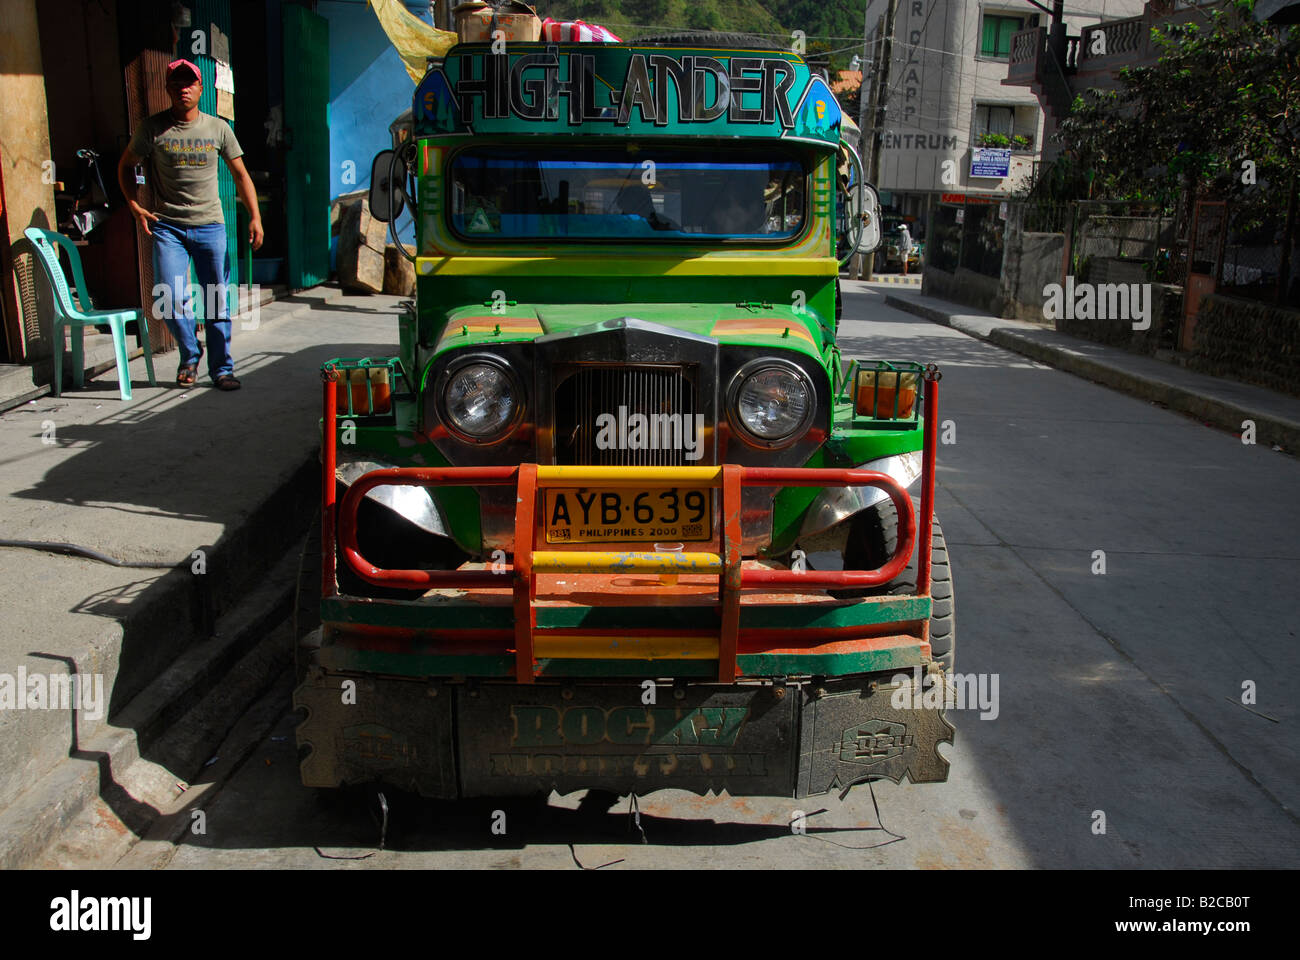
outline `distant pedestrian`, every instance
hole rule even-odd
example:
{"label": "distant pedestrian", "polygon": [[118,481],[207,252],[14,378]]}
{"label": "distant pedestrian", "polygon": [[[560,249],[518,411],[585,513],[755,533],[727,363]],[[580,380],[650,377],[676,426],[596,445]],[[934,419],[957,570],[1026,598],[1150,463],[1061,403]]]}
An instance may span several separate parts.
{"label": "distant pedestrian", "polygon": [[[194,384],[202,349],[196,340],[194,308],[187,294],[189,266],[192,259],[196,278],[204,294],[208,370],[214,386],[226,391],[239,389],[230,352],[231,325],[227,302],[229,263],[224,216],[219,197],[217,155],[224,158],[234,179],[237,193],[249,213],[249,243],[254,251],[263,244],[263,229],[254,186],[242,160],[243,151],[227,121],[198,111],[202,82],[198,67],[188,60],[178,59],[169,64],[165,85],[173,106],[146,119],[136,130],[118,165],[118,181],[132,212],[144,231],[153,237],[154,280],[170,289],[172,307],[163,316],[181,351],[176,383],[183,386]],[[136,199],[136,184],[132,169],[149,159],[156,210],[147,211]]]}

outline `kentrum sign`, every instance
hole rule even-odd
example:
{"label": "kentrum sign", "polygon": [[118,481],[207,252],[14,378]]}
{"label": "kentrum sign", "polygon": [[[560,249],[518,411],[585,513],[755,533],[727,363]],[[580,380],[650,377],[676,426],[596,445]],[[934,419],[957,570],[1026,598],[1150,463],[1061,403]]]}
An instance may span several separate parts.
{"label": "kentrum sign", "polygon": [[442,63],[429,71],[414,93],[413,118],[417,135],[497,135],[566,133],[778,138],[838,146],[841,111],[828,86],[795,54],[782,52],[685,49],[617,45],[508,43],[507,52],[494,54],[490,45],[468,44],[454,47]]}

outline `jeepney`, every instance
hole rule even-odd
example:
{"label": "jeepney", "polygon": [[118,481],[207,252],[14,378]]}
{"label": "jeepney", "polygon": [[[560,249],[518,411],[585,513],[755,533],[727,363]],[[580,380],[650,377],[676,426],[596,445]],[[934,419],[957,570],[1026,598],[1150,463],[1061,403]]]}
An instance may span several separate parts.
{"label": "jeepney", "polygon": [[319,535],[306,552],[298,651],[302,783],[323,788],[376,781],[439,798],[603,791],[615,796],[667,788],[801,798],[873,779],[945,781],[953,727],[920,691],[945,682],[954,649],[951,574],[933,509],[938,371],[917,361],[841,355],[837,249],[870,250],[880,242],[879,211],[830,88],[796,53],[651,44],[512,43],[460,44],[431,64],[414,97],[409,138],[375,158],[370,203],[374,215],[392,219],[407,205],[415,217],[417,296],[401,317],[395,356],[335,359],[323,366],[322,507]]}

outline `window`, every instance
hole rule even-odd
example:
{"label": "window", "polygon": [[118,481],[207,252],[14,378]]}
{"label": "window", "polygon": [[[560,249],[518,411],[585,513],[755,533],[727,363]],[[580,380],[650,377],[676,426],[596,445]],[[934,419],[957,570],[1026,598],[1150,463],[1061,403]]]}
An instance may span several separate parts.
{"label": "window", "polygon": [[1005,59],[1009,57],[1012,35],[1024,29],[1025,17],[985,13],[982,22],[982,38],[980,52],[982,56]]}
{"label": "window", "polygon": [[1038,121],[1038,107],[1030,105],[975,103],[973,111],[972,146],[996,146],[1021,151],[1033,150]]}
{"label": "window", "polygon": [[[624,240],[693,242],[739,238],[776,240],[792,238],[802,231],[805,217],[804,191],[806,174],[803,164],[790,155],[774,156],[764,151],[723,151],[714,147],[643,149],[632,155],[624,149],[566,147],[515,149],[504,147],[473,148],[455,155],[450,166],[452,229],[471,240],[529,240],[539,238],[562,240]],[[653,161],[654,181],[646,183],[647,160]]]}
{"label": "window", "polygon": [[975,133],[977,137],[983,134],[1001,134],[1010,138],[1013,132],[1015,108],[1011,106],[995,105],[977,105],[975,113]]}

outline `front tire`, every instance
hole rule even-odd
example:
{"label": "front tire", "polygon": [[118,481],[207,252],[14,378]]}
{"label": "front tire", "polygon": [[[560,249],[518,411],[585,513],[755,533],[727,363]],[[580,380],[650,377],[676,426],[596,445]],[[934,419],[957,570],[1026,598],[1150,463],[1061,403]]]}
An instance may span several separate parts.
{"label": "front tire", "polygon": [[[931,598],[930,639],[933,659],[942,663],[947,674],[953,671],[955,651],[955,607],[951,566],[942,528],[936,516],[932,523]],[[875,508],[863,511],[852,519],[848,541],[844,553],[844,569],[870,570],[883,566],[892,554],[897,543],[897,514],[889,500]],[[916,593],[917,573],[917,550],[903,572],[889,584],[853,592],[855,596],[909,595]]]}

